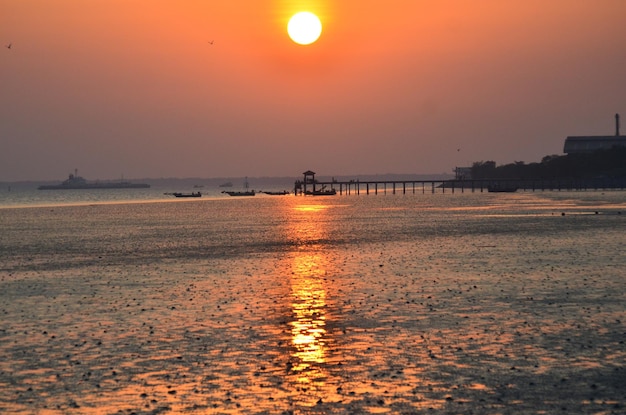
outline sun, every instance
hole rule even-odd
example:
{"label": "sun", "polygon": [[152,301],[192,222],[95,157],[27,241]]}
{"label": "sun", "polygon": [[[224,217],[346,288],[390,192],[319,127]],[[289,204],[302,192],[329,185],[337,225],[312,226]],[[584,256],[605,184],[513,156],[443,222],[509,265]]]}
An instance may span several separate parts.
{"label": "sun", "polygon": [[292,16],[288,23],[287,30],[290,37],[295,43],[302,45],[308,45],[314,43],[320,37],[322,30],[322,25],[320,19],[314,14],[310,12],[299,12]]}

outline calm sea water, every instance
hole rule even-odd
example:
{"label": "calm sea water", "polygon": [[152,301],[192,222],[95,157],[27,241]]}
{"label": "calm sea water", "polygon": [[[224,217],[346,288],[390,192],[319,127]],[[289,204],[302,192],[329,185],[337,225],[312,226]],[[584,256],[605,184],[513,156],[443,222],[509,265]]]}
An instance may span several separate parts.
{"label": "calm sea water", "polygon": [[[154,180],[150,188],[140,189],[93,189],[71,190],[38,190],[36,183],[0,183],[0,208],[7,207],[24,207],[70,205],[102,203],[130,203],[140,201],[171,201],[176,199],[170,194],[175,192],[186,193],[201,192],[204,198],[229,198],[221,191],[228,190],[240,191],[244,189],[244,179],[232,181],[233,187],[218,187],[222,180],[216,179],[170,179]],[[283,178],[263,178],[251,180],[249,184],[250,188],[259,191],[293,191],[295,179]],[[264,197],[264,194],[260,194],[256,197]],[[136,183],[144,182],[139,179]]]}
{"label": "calm sea water", "polygon": [[274,413],[622,413],[626,408],[626,256],[626,192],[523,192],[508,194],[466,193],[312,197],[277,196],[164,200],[153,191],[147,194],[85,192],[74,199],[2,203],[0,223],[0,411],[4,413],[224,413],[267,414]]}

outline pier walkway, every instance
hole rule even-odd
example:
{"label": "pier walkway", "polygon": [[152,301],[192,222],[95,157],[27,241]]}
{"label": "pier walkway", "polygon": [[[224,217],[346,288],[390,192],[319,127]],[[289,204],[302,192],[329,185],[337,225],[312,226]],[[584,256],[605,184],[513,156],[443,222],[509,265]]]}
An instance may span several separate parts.
{"label": "pier walkway", "polygon": [[579,190],[605,190],[612,189],[621,190],[626,189],[626,179],[613,179],[549,180],[499,179],[465,180],[391,180],[369,181],[353,180],[345,181],[333,180],[329,181],[315,180],[314,172],[306,171],[303,180],[297,180],[294,185],[294,195],[343,195],[398,194],[474,192],[511,192],[519,190],[528,191],[556,191]]}

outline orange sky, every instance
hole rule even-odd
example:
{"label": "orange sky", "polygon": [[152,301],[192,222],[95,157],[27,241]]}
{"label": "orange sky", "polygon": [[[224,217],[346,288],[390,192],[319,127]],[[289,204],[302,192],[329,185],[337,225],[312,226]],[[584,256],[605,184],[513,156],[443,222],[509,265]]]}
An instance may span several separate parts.
{"label": "orange sky", "polygon": [[[626,55],[624,51],[626,2],[622,0],[387,0],[295,1],[285,0],[0,0],[0,41],[4,46],[0,52],[0,180],[61,179],[76,166],[86,178],[151,177],[297,176],[309,168],[323,175],[390,173],[443,173],[474,161],[493,160],[500,164],[516,161],[539,161],[544,155],[561,153],[566,135],[614,134],[614,113],[626,113]],[[320,40],[311,46],[297,46],[286,35],[287,18],[299,10],[309,10],[319,15],[324,27]]]}

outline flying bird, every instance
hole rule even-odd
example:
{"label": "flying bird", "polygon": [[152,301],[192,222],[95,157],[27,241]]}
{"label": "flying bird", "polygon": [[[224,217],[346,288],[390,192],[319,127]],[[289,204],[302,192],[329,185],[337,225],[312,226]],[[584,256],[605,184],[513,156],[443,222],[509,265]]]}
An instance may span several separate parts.
{"label": "flying bird", "polygon": [[210,44],[213,45],[214,41],[212,40],[207,42]]}
{"label": "flying bird", "polygon": [[12,43],[10,43],[7,45],[6,46],[7,49],[11,49],[12,45]]}

